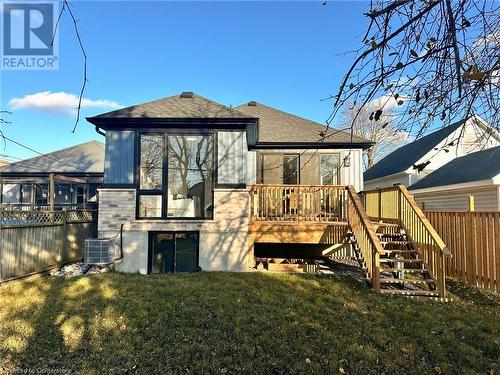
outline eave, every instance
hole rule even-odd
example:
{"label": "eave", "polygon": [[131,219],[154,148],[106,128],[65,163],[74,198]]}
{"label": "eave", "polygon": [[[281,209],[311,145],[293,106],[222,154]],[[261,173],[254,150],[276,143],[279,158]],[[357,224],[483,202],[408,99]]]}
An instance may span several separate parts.
{"label": "eave", "polygon": [[306,143],[308,142],[259,142],[252,148],[257,150],[262,149],[342,149],[361,148],[365,150],[373,146],[375,143],[372,142],[368,143],[358,143],[354,142],[350,143],[340,142],[317,142],[319,143],[312,142]]}

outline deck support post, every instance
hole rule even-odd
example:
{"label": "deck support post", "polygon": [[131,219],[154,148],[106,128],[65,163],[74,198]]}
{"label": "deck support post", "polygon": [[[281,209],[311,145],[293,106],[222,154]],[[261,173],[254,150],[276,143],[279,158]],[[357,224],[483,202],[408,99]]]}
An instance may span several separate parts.
{"label": "deck support post", "polygon": [[50,173],[49,176],[49,201],[50,211],[54,211],[55,191],[55,177],[54,173]]}

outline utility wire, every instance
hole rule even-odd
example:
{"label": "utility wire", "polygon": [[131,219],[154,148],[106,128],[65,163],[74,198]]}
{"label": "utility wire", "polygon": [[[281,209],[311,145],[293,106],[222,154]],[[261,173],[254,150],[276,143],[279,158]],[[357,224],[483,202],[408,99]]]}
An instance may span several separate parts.
{"label": "utility wire", "polygon": [[61,164],[63,164],[70,167],[75,169],[80,172],[85,172],[83,171],[77,167],[68,163],[57,159],[40,152],[22,143],[3,135],[3,138],[15,144],[42,156],[46,158]]}

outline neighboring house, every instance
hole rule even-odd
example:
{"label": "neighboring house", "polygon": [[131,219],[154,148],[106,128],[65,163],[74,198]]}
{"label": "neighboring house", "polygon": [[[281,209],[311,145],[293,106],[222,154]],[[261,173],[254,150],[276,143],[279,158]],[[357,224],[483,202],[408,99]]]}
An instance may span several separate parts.
{"label": "neighboring house", "polygon": [[96,140],[73,146],[35,157],[20,161],[0,167],[0,199],[1,207],[5,209],[48,209],[50,205],[50,177],[52,174],[54,190],[52,194],[55,209],[85,207],[96,203],[96,187],[101,184],[103,179],[104,157],[104,145]]}
{"label": "neighboring house", "polygon": [[0,158],[0,167],[5,166],[11,163],[7,162],[9,161],[3,160],[1,160]]}
{"label": "neighboring house", "polygon": [[99,190],[99,209],[98,228],[100,237],[114,237],[121,233],[123,259],[117,268],[122,271],[146,273],[205,270],[246,271],[254,255],[248,251],[248,234],[250,211],[250,195],[247,187],[256,183],[275,184],[352,185],[358,190],[363,190],[362,167],[362,151],[372,145],[370,141],[333,129],[328,130],[320,124],[253,102],[230,108],[189,92],[87,118],[106,139],[104,185]]}
{"label": "neighboring house", "polygon": [[475,211],[500,211],[500,146],[472,153],[455,159],[408,187],[414,198],[426,211],[467,211],[469,207],[469,196],[473,195]]}
{"label": "neighboring house", "polygon": [[476,116],[466,121],[460,121],[443,128],[397,149],[382,159],[364,173],[364,189],[369,190],[393,186],[400,184],[407,186],[414,184],[420,179],[454,159],[472,152],[500,145],[500,135],[480,118]]}

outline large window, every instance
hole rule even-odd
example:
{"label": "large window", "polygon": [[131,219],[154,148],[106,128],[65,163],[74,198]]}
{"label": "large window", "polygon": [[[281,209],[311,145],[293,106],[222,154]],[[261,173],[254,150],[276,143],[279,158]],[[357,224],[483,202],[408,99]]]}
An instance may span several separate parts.
{"label": "large window", "polygon": [[144,218],[211,218],[213,211],[213,166],[214,162],[213,135],[167,135],[142,134],[140,138],[140,167],[139,196],[138,200],[139,208],[139,217]]}
{"label": "large window", "polygon": [[167,136],[168,148],[168,199],[167,208],[169,217],[195,217],[208,218],[212,216],[213,205],[212,188],[213,162],[213,138],[209,135],[184,135],[180,136]]}
{"label": "large window", "polygon": [[290,155],[283,155],[283,184],[299,184],[299,160],[300,158],[298,154],[294,154]]}
{"label": "large window", "polygon": [[339,185],[339,154],[325,154],[320,156],[320,179],[321,185]]}
{"label": "large window", "polygon": [[163,181],[163,170],[164,150],[165,148],[163,135],[150,135],[142,134],[140,138],[140,160],[139,203],[139,216],[143,218],[160,218],[162,214],[163,199],[162,195]]}

